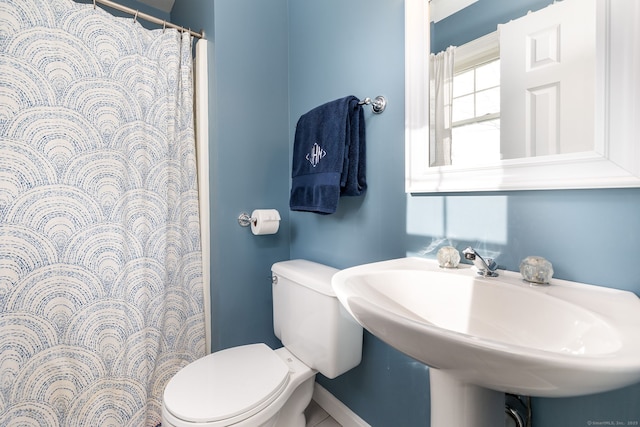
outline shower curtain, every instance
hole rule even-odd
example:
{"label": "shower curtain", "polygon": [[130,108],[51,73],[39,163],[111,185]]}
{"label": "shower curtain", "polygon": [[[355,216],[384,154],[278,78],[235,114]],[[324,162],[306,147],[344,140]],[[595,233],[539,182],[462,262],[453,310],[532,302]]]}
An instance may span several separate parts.
{"label": "shower curtain", "polygon": [[174,30],[145,30],[132,18],[115,18],[101,9],[67,0],[0,0],[0,426],[155,426],[160,423],[161,395],[168,380],[183,366],[205,354],[205,337],[197,178],[193,120],[191,37]]}

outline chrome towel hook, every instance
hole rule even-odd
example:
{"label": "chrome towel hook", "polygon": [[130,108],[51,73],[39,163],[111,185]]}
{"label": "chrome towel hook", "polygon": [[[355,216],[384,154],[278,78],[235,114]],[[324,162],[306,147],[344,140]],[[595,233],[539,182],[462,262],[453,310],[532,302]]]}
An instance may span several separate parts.
{"label": "chrome towel hook", "polygon": [[378,96],[373,99],[367,97],[362,100],[357,104],[362,105],[371,105],[373,113],[378,114],[382,113],[385,110],[387,102],[384,96]]}

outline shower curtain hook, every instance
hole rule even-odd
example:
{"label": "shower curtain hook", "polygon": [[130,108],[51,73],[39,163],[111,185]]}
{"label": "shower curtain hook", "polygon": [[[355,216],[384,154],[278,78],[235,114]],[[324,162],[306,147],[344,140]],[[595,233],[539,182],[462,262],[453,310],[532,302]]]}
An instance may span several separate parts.
{"label": "shower curtain hook", "polygon": [[134,18],[133,22],[136,23],[137,23],[137,19],[139,11],[140,10],[136,10],[134,17]]}
{"label": "shower curtain hook", "polygon": [[164,20],[163,23],[163,34],[165,33],[166,27],[166,20]]}
{"label": "shower curtain hook", "polygon": [[93,7],[95,11],[96,9],[96,0],[93,0]]}

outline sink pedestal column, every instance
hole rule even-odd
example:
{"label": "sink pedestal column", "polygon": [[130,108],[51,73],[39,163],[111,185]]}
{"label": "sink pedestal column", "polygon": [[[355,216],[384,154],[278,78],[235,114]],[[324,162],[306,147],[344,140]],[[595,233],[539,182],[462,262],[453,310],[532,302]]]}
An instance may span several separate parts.
{"label": "sink pedestal column", "polygon": [[450,426],[469,427],[493,427],[504,425],[505,421],[504,409],[505,405],[504,393],[461,382],[446,372],[438,369],[430,368],[429,372],[430,378],[431,412],[431,427],[446,427]]}

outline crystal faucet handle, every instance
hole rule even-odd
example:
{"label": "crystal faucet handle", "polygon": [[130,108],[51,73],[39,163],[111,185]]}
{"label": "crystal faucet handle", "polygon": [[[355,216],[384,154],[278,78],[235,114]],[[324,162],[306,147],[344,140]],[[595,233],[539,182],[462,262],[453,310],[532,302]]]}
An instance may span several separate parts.
{"label": "crystal faucet handle", "polygon": [[554,272],[551,262],[542,257],[536,256],[529,256],[522,260],[519,268],[524,280],[536,284],[549,284]]}

